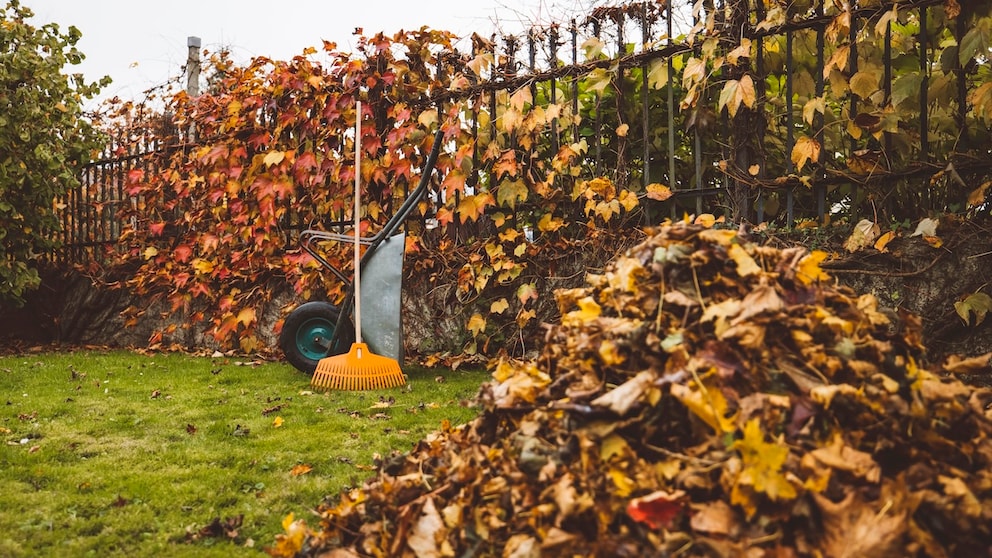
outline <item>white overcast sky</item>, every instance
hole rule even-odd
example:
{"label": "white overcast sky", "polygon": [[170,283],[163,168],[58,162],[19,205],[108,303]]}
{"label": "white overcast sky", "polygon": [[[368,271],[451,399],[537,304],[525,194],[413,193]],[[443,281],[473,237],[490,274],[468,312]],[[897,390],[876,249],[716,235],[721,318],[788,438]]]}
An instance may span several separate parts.
{"label": "white overcast sky", "polygon": [[258,55],[286,61],[310,46],[320,49],[323,40],[336,42],[341,51],[352,51],[355,27],[362,27],[368,37],[381,30],[390,35],[402,29],[418,29],[423,26],[455,32],[460,36],[469,36],[475,31],[486,37],[497,29],[517,34],[530,23],[546,24],[584,15],[591,6],[615,4],[600,0],[190,0],[21,0],[22,5],[35,11],[34,25],[57,22],[63,30],[72,24],[81,30],[83,36],[77,46],[87,56],[82,65],[66,68],[70,72],[82,72],[89,82],[108,74],[115,81],[102,92],[101,97],[119,96],[123,99],[142,100],[146,89],[169,82],[180,76],[187,57],[187,36],[199,36],[203,48],[212,52],[229,49],[236,62],[243,63]]}

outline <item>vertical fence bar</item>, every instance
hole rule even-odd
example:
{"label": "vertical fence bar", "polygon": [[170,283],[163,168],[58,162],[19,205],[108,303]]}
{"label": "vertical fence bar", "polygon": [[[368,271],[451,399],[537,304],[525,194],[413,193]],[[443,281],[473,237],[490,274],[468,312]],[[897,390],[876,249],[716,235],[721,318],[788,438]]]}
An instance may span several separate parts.
{"label": "vertical fence bar", "polygon": [[[641,66],[642,74],[641,86],[642,92],[642,101],[641,105],[642,117],[643,166],[642,177],[642,187],[646,187],[651,182],[650,163],[650,136],[649,132],[650,126],[650,93],[648,75],[649,69],[649,65],[646,60]],[[650,32],[647,9],[647,5],[645,3],[642,21],[642,51],[646,51],[648,47],[649,35]],[[647,211],[645,215],[647,218]]]}
{"label": "vertical fence bar", "polygon": [[[627,162],[626,150],[628,141],[626,135],[619,135],[614,131],[608,136],[616,139],[615,181],[623,187],[629,186],[630,172]],[[624,103],[626,98],[625,87],[625,71],[621,65],[615,74],[616,92],[616,109],[618,126],[625,124]],[[626,21],[622,12],[615,12],[613,20],[617,30],[617,59],[622,59],[626,54],[626,42],[624,28]]]}
{"label": "vertical fence bar", "polygon": [[[857,45],[858,23],[857,16],[852,7],[850,16],[849,37],[850,46],[848,63],[849,69],[849,75],[854,76],[858,71],[858,50]],[[859,186],[856,182],[851,182],[850,205],[850,213],[853,223],[858,221],[859,208],[857,203]],[[859,101],[858,95],[852,91],[849,91],[850,101],[848,113],[849,120],[853,120],[858,113]],[[847,157],[853,157],[858,147],[858,140],[852,136],[850,139],[850,152]]]}
{"label": "vertical fence bar", "polygon": [[[920,27],[918,36],[919,54],[919,64],[921,81],[919,95],[920,123],[920,149],[919,160],[923,162],[930,162],[930,150],[928,132],[929,128],[928,111],[928,92],[929,86],[928,63],[927,22],[928,9],[926,5],[919,6],[920,14]],[[923,206],[927,209],[933,209],[933,200],[929,187],[929,180],[925,178],[920,188]]]}
{"label": "vertical fence bar", "polygon": [[[667,57],[667,123],[668,175],[669,188],[673,191],[677,190],[678,182],[676,176],[676,157],[674,111],[675,113],[674,99],[673,62],[671,53]],[[674,45],[673,32],[673,11],[672,2],[666,2],[666,22],[667,44],[671,49]],[[676,204],[673,200],[671,204],[671,218],[676,218]]]}
{"label": "vertical fence bar", "polygon": [[[573,114],[572,123],[572,136],[574,144],[580,142],[580,133],[578,124],[579,106],[579,76],[574,76],[571,83],[572,87],[572,108]],[[578,29],[576,20],[572,19],[570,28],[571,38],[571,57],[573,66],[578,66]]]}
{"label": "vertical fence bar", "polygon": [[[595,106],[594,129],[595,157],[595,174],[599,175],[602,161],[602,148],[601,129],[602,125],[601,104],[601,95],[596,91],[594,104]],[[601,39],[601,21],[597,18],[593,20],[594,36],[597,40]]]}
{"label": "vertical fence bar", "polygon": [[[965,68],[958,57],[955,66],[955,73],[957,89],[957,111],[955,116],[958,126],[959,133],[958,144],[959,151],[967,151],[970,146],[969,134],[968,134],[966,118],[968,107],[968,101],[967,76]],[[967,31],[966,22],[966,17],[967,11],[963,5],[961,11],[955,21],[955,36],[959,46],[962,42]]]}
{"label": "vertical fence bar", "polygon": [[[549,65],[552,70],[557,69],[559,65],[557,52],[559,44],[558,26],[554,23],[549,30]],[[560,148],[557,117],[551,121],[550,127],[551,139],[551,154],[556,156]],[[557,87],[557,81],[553,75],[550,81],[550,93],[549,104],[556,105],[558,100]]]}
{"label": "vertical fence bar", "polygon": [[[886,25],[883,50],[884,50],[883,87],[884,97],[883,106],[887,106],[891,102],[892,92],[892,25],[890,20]],[[891,153],[892,145],[892,136],[890,132],[884,131],[884,149],[886,153]]]}
{"label": "vertical fence bar", "polygon": [[[817,112],[813,120],[813,129],[814,137],[820,146],[820,156],[816,162],[819,166],[814,179],[814,194],[816,199],[817,215],[818,222],[822,225],[825,221],[826,189],[820,178],[822,178],[826,151],[826,147],[824,143],[825,136],[824,123],[824,114]],[[816,74],[816,92],[817,98],[823,97],[825,89],[824,75],[825,57],[825,24],[817,25],[816,38],[817,59]],[[816,14],[818,19],[823,20],[824,11],[823,0],[816,4]]]}
{"label": "vertical fence bar", "polygon": [[[765,97],[764,54],[764,36],[757,36],[755,67],[756,67],[755,85],[756,91],[756,109],[761,116],[764,112]],[[756,223],[762,223],[765,218],[765,197],[763,189],[759,184],[757,188],[756,201]],[[757,0],[756,5],[756,19],[759,23],[765,19],[764,0]],[[757,177],[761,179],[764,175],[766,161],[760,159]],[[762,147],[758,141],[759,153],[763,153]]]}
{"label": "vertical fence bar", "polygon": [[[537,31],[532,27],[528,32],[528,49],[529,69],[531,74],[536,73],[537,47]],[[532,105],[536,105],[537,101],[537,86],[536,81],[531,80],[530,86]]]}
{"label": "vertical fence bar", "polygon": [[[702,188],[702,176],[701,159],[702,155],[701,140],[699,132],[698,125],[693,124],[693,139],[694,143],[693,156],[695,176],[695,189],[699,192]],[[695,213],[698,217],[702,212],[702,194],[697,192],[695,198],[696,202],[695,207]],[[698,16],[694,14],[694,25],[698,24],[704,16],[701,12]],[[699,110],[698,104],[694,110]]]}
{"label": "vertical fence bar", "polygon": [[[793,78],[794,70],[793,47],[793,39],[794,35],[792,31],[787,31],[786,36],[786,123],[786,147],[785,151],[786,167],[786,174],[791,175],[794,170],[791,154],[795,144],[794,131],[795,124],[794,119]],[[786,193],[786,228],[792,228],[795,220],[794,209],[794,187],[788,186]]]}

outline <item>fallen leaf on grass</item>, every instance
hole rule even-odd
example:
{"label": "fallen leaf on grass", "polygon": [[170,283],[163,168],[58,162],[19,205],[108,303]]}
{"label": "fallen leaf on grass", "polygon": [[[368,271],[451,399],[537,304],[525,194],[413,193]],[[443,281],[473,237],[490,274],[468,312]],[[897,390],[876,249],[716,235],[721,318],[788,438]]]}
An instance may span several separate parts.
{"label": "fallen leaf on grass", "polygon": [[312,471],[312,467],[308,464],[297,464],[292,468],[290,472],[291,476],[295,477],[307,474]]}
{"label": "fallen leaf on grass", "polygon": [[282,426],[284,422],[284,419],[280,416],[278,416],[274,418],[273,423],[272,423],[274,428],[278,428]]}

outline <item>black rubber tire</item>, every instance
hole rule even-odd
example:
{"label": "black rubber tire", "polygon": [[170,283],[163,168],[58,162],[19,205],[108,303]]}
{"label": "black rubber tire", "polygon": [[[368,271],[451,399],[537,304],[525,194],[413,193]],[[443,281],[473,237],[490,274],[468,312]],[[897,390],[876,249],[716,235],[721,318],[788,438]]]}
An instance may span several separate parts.
{"label": "black rubber tire", "polygon": [[[289,363],[299,370],[307,374],[313,374],[321,358],[346,353],[354,341],[354,326],[347,320],[345,330],[336,336],[334,334],[340,311],[338,307],[327,302],[313,301],[299,306],[285,319],[279,338],[279,345]],[[332,336],[336,337],[335,346],[328,351],[325,346]]]}

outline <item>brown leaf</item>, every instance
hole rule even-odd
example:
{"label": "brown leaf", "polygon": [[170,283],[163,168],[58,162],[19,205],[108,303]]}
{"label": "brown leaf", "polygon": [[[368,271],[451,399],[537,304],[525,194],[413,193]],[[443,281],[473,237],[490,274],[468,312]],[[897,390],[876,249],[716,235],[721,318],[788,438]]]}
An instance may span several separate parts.
{"label": "brown leaf", "polygon": [[418,518],[413,525],[412,531],[407,539],[407,545],[415,554],[419,558],[441,558],[443,554],[438,543],[444,536],[446,530],[442,519],[435,506],[433,498],[427,498]]}
{"label": "brown leaf", "polygon": [[689,523],[694,531],[716,535],[728,536],[735,532],[739,529],[738,521],[734,511],[725,501],[718,500],[713,502],[705,504],[693,505],[694,512]]}
{"label": "brown leaf", "polygon": [[811,494],[821,512],[823,527],[821,549],[824,555],[835,558],[888,557],[894,558],[904,556],[906,551],[902,541],[908,527],[905,511],[885,508],[879,503],[865,504],[857,493],[852,491],[841,501],[836,503],[819,494]]}
{"label": "brown leaf", "polygon": [[657,378],[657,374],[649,369],[639,373],[619,386],[597,398],[591,402],[591,406],[607,408],[620,416],[626,415],[636,404],[643,402],[644,394],[650,389]]}
{"label": "brown leaf", "polygon": [[876,483],[880,480],[881,468],[871,455],[857,450],[846,444],[840,435],[835,435],[829,446],[812,450],[809,454],[823,464],[833,468],[849,472],[872,483]]}

